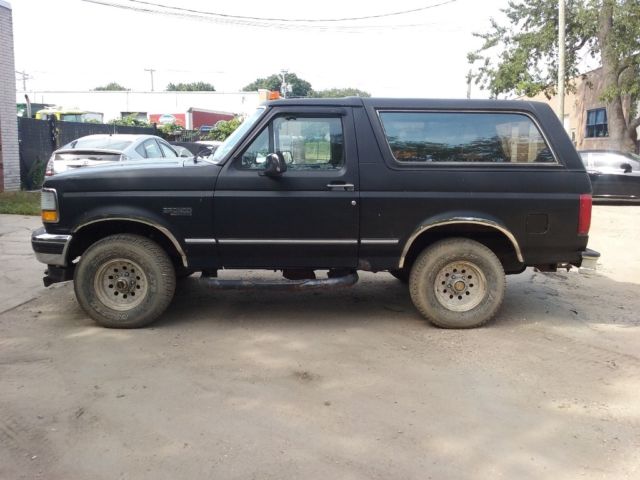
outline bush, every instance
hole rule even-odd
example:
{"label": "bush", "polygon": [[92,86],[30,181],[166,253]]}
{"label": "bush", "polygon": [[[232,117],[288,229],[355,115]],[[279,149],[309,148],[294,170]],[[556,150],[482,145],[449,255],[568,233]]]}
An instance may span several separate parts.
{"label": "bush", "polygon": [[217,122],[215,126],[204,139],[208,140],[212,140],[223,141],[233,133],[240,125],[242,123],[242,119],[240,117],[236,117],[228,121],[221,121]]}

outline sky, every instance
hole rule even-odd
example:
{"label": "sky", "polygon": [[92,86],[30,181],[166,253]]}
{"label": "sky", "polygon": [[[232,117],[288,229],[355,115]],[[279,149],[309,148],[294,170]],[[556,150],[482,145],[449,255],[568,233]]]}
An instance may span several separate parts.
{"label": "sky", "polygon": [[[150,69],[154,69],[155,90],[163,90],[168,83],[202,81],[212,83],[218,91],[238,91],[256,79],[285,69],[310,82],[315,90],[337,87],[355,87],[377,96],[400,97],[460,98],[466,97],[467,53],[479,47],[480,41],[471,34],[488,30],[490,17],[501,17],[500,9],[506,7],[507,0],[398,0],[394,2],[330,0],[304,2],[299,0],[218,2],[202,0],[90,0],[128,7],[123,9],[82,0],[10,0],[13,11],[15,57],[16,70],[26,72],[31,78],[27,80],[27,91],[86,90],[114,81],[132,90],[151,90]],[[437,5],[441,5],[400,15],[338,22],[324,21],[342,18],[373,16]],[[215,16],[209,12],[237,16],[310,20],[303,22],[244,20]],[[472,98],[486,98],[488,94],[473,86]],[[174,15],[136,11],[130,8],[170,12]],[[22,80],[17,76],[17,87],[22,90]],[[176,8],[209,13],[190,13]]]}

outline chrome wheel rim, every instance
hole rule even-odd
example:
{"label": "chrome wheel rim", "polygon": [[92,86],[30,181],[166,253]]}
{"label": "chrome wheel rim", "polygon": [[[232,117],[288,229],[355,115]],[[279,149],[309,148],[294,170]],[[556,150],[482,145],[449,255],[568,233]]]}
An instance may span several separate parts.
{"label": "chrome wheel rim", "polygon": [[148,280],[142,269],[137,263],[127,259],[119,258],[108,261],[100,266],[94,278],[94,286],[97,297],[100,302],[111,309],[121,311],[127,311],[141,304],[148,292]]}
{"label": "chrome wheel rim", "polygon": [[448,264],[441,269],[436,276],[434,287],[437,299],[443,306],[449,310],[459,312],[465,312],[473,309],[485,298],[487,290],[487,284],[486,279],[480,268],[472,262],[466,261],[456,261]]}

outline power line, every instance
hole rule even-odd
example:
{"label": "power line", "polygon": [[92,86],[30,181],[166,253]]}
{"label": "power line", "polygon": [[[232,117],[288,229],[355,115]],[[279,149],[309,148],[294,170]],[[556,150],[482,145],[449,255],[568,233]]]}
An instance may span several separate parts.
{"label": "power line", "polygon": [[[422,27],[440,25],[436,22],[413,24],[403,24],[391,25],[387,24],[373,25],[328,25],[306,24],[278,23],[270,20],[266,21],[250,20],[235,18],[208,16],[204,16],[200,14],[194,14],[132,6],[100,0],[80,0],[84,2],[131,11],[176,17],[222,24],[240,25],[244,26],[264,28],[276,28],[286,30],[301,30],[338,31],[346,33],[356,33],[363,30],[398,29]],[[450,0],[445,3],[450,3],[458,0]]]}
{"label": "power line", "polygon": [[294,19],[244,16],[227,14],[216,12],[204,11],[179,7],[157,3],[150,2],[142,0],[127,0],[130,2],[149,6],[160,7],[172,10],[204,15],[208,15],[226,18],[245,20],[267,21],[280,22],[304,22],[308,23],[315,22],[332,22],[355,21],[390,17],[403,15],[411,13],[415,13],[448,4],[453,3],[458,0],[445,0],[438,3],[412,9],[387,13],[357,17],[332,18],[318,19]]}

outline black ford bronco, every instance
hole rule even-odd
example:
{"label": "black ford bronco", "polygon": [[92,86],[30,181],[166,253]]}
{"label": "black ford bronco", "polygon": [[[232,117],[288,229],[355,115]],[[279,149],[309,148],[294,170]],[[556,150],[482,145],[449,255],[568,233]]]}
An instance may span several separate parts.
{"label": "black ford bronco", "polygon": [[[38,259],[48,265],[44,285],[73,279],[79,305],[102,326],[128,328],[145,326],[164,312],[173,296],[177,278],[202,271],[202,281],[219,288],[282,287],[301,289],[350,285],[357,281],[357,271],[388,272],[409,285],[412,301],[421,314],[439,327],[466,328],[482,325],[496,313],[505,295],[505,274],[521,273],[528,265],[550,272],[560,266],[594,263],[599,254],[587,248],[591,209],[591,185],[581,160],[557,118],[546,104],[516,101],[375,99],[346,98],[342,99],[295,99],[270,102],[259,108],[210,156],[123,162],[66,172],[47,179],[42,190],[42,228],[32,233],[32,245]],[[266,282],[217,279],[218,269],[281,269],[284,279]]]}

